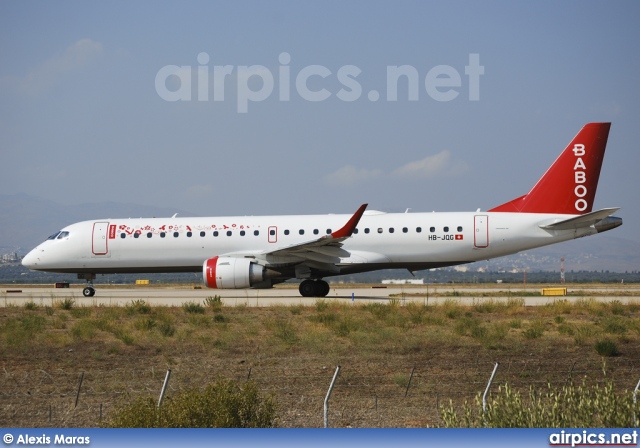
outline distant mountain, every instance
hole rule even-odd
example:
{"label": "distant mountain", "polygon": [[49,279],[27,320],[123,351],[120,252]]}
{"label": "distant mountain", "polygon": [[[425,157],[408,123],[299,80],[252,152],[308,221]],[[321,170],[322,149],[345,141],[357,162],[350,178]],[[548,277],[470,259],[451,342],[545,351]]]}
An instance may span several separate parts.
{"label": "distant mountain", "polygon": [[[473,263],[468,266],[471,271],[481,268],[493,271],[517,271],[522,272],[526,270],[530,272],[538,270],[543,271],[560,271],[562,257],[565,258],[565,271],[597,271],[628,272],[640,271],[640,242],[618,238],[607,233],[578,239],[527,251],[512,255],[495,259]],[[615,234],[615,229],[609,233]]]}
{"label": "distant mountain", "polygon": [[177,213],[181,216],[193,216],[192,213],[173,208],[112,202],[90,203],[74,205],[63,205],[41,198],[25,194],[0,195],[0,253],[5,252],[16,251],[22,256],[49,236],[67,225],[84,220],[131,217],[130,218],[171,216]]}
{"label": "distant mountain", "polygon": [[[194,216],[194,214],[174,208],[112,202],[90,203],[75,205],[63,205],[44,199],[24,194],[0,195],[0,254],[14,252],[23,255],[45,239],[51,234],[72,223],[85,220],[129,217],[133,218],[171,216],[177,213],[181,216]],[[565,269],[568,273],[572,270],[605,271],[620,272],[640,270],[640,242],[615,237],[615,230],[604,234],[580,239],[532,250],[509,256],[465,265],[471,270],[484,269],[494,271],[560,271],[560,257],[565,257]]]}

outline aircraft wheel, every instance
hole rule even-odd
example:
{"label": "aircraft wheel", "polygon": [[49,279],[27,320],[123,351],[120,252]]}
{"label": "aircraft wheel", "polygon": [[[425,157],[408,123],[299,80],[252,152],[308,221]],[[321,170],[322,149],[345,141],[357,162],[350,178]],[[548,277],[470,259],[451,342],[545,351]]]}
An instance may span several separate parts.
{"label": "aircraft wheel", "polygon": [[325,297],[329,293],[330,289],[329,285],[326,281],[322,280],[304,280],[299,287],[300,294],[304,297]]}
{"label": "aircraft wheel", "polygon": [[305,280],[300,283],[299,290],[300,294],[304,297],[314,297],[316,292],[316,282],[312,280]]}
{"label": "aircraft wheel", "polygon": [[320,297],[325,297],[330,292],[330,288],[329,284],[325,281],[323,280],[319,280],[316,285],[318,290],[317,292],[317,296]]}
{"label": "aircraft wheel", "polygon": [[86,297],[93,297],[95,294],[95,289],[92,287],[88,286],[83,289],[83,296]]}

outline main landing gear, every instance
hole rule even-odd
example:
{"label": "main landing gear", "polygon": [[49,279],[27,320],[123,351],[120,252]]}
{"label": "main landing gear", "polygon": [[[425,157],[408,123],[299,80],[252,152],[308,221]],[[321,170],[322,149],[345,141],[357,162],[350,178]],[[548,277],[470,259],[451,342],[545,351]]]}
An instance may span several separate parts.
{"label": "main landing gear", "polygon": [[322,280],[305,280],[300,283],[299,290],[300,294],[304,297],[324,297],[328,294],[330,290],[330,286],[326,281]]}
{"label": "main landing gear", "polygon": [[93,297],[95,294],[95,289],[92,282],[96,277],[96,274],[90,273],[88,274],[79,274],[77,275],[78,279],[83,279],[87,280],[87,285],[83,290],[83,296],[86,297]]}

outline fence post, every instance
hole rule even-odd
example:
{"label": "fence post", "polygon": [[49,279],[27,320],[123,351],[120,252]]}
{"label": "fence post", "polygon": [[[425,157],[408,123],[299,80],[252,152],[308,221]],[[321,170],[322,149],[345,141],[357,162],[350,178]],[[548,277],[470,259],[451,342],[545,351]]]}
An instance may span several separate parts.
{"label": "fence post", "polygon": [[637,427],[636,413],[637,397],[637,393],[640,387],[640,381],[639,379],[638,383],[635,388],[633,394],[633,423],[634,427]]}
{"label": "fence post", "polygon": [[500,363],[496,362],[493,371],[486,388],[482,398],[483,404],[483,413],[487,412],[486,411],[486,398],[493,381],[498,368],[499,364]]}
{"label": "fence post", "polygon": [[414,374],[415,368],[415,364],[414,366],[412,369],[412,370],[409,381],[408,382],[405,393],[405,398],[407,397],[410,386]]}
{"label": "fence post", "polygon": [[74,408],[76,408],[78,403],[79,397],[80,392],[84,376],[84,371],[83,371],[80,378],[78,389],[75,402]]}
{"label": "fence post", "polygon": [[328,401],[330,397],[336,380],[340,370],[340,366],[337,366],[337,368],[335,372],[328,391],[324,401],[324,428],[328,428]]}
{"label": "fence post", "polygon": [[169,380],[171,373],[171,369],[168,369],[165,378],[164,382],[159,399],[157,407],[160,409],[162,404],[163,400]]}
{"label": "fence post", "polygon": [[574,361],[574,362],[572,366],[565,384],[565,386],[568,385],[569,381],[573,380],[572,379],[572,374],[575,366],[577,362],[578,361]]}

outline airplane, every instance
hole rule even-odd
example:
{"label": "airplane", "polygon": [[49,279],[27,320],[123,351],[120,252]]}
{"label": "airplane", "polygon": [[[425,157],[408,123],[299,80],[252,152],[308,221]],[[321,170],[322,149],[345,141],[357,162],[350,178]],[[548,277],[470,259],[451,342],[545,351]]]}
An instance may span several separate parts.
{"label": "airplane", "polygon": [[124,273],[201,272],[206,287],[220,289],[267,288],[290,279],[300,279],[299,292],[303,297],[325,297],[331,290],[326,277],[385,269],[406,269],[412,272],[485,260],[611,230],[622,224],[622,219],[611,215],[620,208],[592,209],[611,123],[590,123],[585,125],[528,193],[485,211],[432,213],[388,213],[366,209],[368,204],[361,205],[353,215],[324,215],[189,217],[91,220],[72,224],[55,233],[25,256],[21,264],[33,270],[76,274],[87,282],[82,294],[88,298],[95,295],[93,282],[97,274]]}

